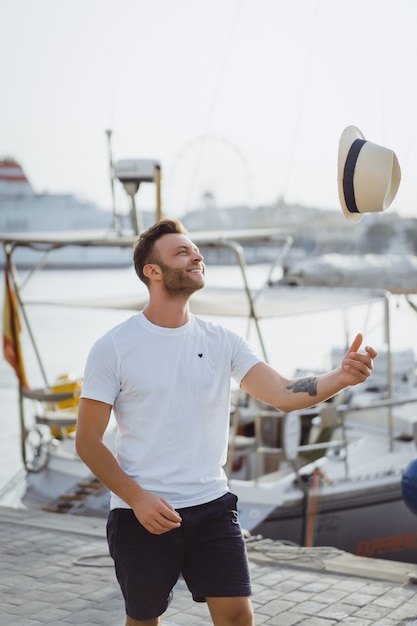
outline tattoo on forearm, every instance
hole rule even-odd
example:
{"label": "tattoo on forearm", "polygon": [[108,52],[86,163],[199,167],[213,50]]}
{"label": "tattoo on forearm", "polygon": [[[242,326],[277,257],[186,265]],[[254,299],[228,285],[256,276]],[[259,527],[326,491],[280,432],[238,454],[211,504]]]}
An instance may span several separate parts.
{"label": "tattoo on forearm", "polygon": [[311,396],[317,396],[317,384],[318,380],[317,377],[306,377],[308,378],[303,378],[296,381],[285,387],[286,389],[291,390],[295,393],[300,393],[304,392]]}

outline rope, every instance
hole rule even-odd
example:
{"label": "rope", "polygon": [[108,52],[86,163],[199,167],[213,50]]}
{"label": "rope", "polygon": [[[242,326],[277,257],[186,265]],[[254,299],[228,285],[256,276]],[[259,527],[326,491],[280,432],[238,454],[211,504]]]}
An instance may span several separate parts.
{"label": "rope", "polygon": [[[206,131],[203,135],[203,138],[207,137],[209,130],[211,129],[214,112],[228,60],[232,46],[235,31],[238,20],[238,16],[241,8],[242,0],[239,0],[236,6],[234,17],[231,21],[231,26],[229,35],[226,40],[226,45],[223,54],[222,61],[211,101],[206,124]],[[204,140],[200,145],[200,149],[195,162],[194,172],[190,178],[186,201],[186,207],[188,207],[190,203],[190,194],[199,171],[204,147]]]}
{"label": "rope", "polygon": [[[77,558],[73,560],[73,564],[77,566],[88,567],[113,567],[112,561],[109,562],[110,557],[108,553],[98,553],[94,554],[86,555]],[[99,563],[89,562],[89,560],[93,561],[97,559],[104,559],[107,561],[104,563]]]}
{"label": "rope", "polygon": [[[325,569],[323,559],[332,558],[345,552],[336,548],[323,546],[319,547],[302,547],[295,543],[288,541],[280,541],[264,538],[260,535],[250,535],[244,538],[248,553],[255,561],[254,554],[258,553],[271,561],[279,562],[286,561],[308,561],[317,563],[321,569]],[[94,568],[109,567],[113,567],[113,563],[109,554],[98,552],[91,554],[81,556],[73,560],[73,564],[77,566]]]}
{"label": "rope", "polygon": [[336,548],[323,546],[321,547],[302,547],[295,543],[268,539],[265,539],[261,536],[250,536],[246,541],[248,553],[252,552],[258,552],[271,561],[308,561],[317,563],[321,569],[325,569],[323,559],[332,558],[345,552]]}

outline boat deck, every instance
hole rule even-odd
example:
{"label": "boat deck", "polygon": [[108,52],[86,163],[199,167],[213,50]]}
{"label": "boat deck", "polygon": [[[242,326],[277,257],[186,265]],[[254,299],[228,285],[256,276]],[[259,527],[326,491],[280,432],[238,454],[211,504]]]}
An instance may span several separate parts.
{"label": "boat deck", "polygon": [[[63,624],[114,626],[124,624],[124,607],[107,550],[104,519],[62,515],[40,511],[0,507],[0,561],[2,565],[0,572],[0,625],[37,626]],[[358,557],[330,548],[301,548],[252,537],[248,545],[254,591],[255,625],[306,626],[332,626],[336,624],[355,624],[359,626],[417,626],[417,565]],[[206,604],[195,604],[181,579],[176,586],[173,600],[162,622],[168,626],[203,626],[211,624]]]}

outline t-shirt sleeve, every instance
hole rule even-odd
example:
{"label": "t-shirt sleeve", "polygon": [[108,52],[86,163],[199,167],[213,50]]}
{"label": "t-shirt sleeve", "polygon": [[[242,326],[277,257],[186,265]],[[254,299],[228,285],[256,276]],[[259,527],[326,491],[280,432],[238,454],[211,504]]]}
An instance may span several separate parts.
{"label": "t-shirt sleeve", "polygon": [[232,350],[232,377],[239,386],[244,377],[253,366],[262,361],[260,357],[245,339],[233,332],[231,332]]}
{"label": "t-shirt sleeve", "polygon": [[113,406],[116,398],[120,391],[119,368],[117,351],[109,333],[102,337],[93,345],[87,358],[84,374],[83,384],[81,394],[81,398],[87,398],[104,402]]}

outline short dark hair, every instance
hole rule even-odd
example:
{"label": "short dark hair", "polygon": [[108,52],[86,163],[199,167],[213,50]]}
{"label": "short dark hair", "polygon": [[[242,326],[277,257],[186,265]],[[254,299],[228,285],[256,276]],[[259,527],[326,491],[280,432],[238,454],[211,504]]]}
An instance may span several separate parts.
{"label": "short dark hair", "polygon": [[153,257],[154,243],[164,235],[169,234],[186,234],[187,232],[182,224],[179,220],[169,219],[163,219],[152,226],[140,235],[134,246],[133,257],[135,270],[141,281],[148,285],[149,281],[143,272],[143,267],[149,263],[158,262]]}

